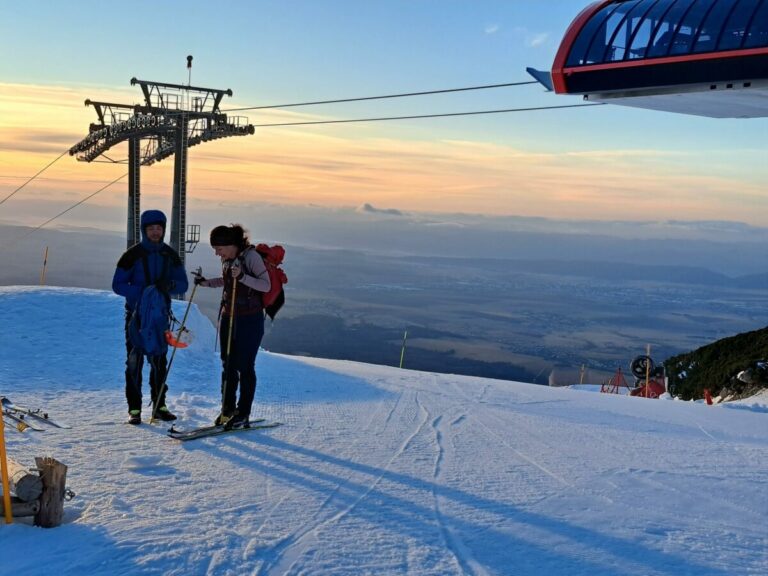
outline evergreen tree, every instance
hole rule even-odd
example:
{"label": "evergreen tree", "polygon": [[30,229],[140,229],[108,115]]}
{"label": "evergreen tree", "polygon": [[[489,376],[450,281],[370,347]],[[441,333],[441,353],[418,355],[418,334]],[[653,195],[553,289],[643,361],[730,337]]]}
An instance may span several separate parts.
{"label": "evergreen tree", "polygon": [[703,398],[705,387],[714,395],[724,388],[732,386],[732,381],[739,372],[754,365],[756,361],[768,360],[768,327],[722,339],[691,352],[669,358],[664,363],[671,391],[686,400]]}

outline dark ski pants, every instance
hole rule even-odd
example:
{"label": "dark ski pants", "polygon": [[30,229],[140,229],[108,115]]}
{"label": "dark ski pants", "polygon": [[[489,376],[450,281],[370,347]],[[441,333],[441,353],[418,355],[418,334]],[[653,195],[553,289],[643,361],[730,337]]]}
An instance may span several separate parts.
{"label": "dark ski pants", "polygon": [[[220,327],[220,346],[222,365],[222,413],[228,415],[233,414],[236,408],[238,414],[249,417],[256,390],[256,382],[255,361],[264,333],[264,313],[259,313],[234,317],[232,340],[229,357],[227,357],[227,343],[229,332],[229,316],[222,315]],[[239,401],[237,397],[238,384],[240,390]]]}
{"label": "dark ski pants", "polygon": [[[126,350],[127,356],[125,374],[125,392],[129,410],[142,410],[142,375],[144,363],[144,355],[131,344],[129,336],[127,315],[125,330]],[[167,387],[160,394],[160,389],[164,384],[167,372],[167,359],[165,355],[147,357],[150,367],[150,386],[152,406],[164,406]]]}

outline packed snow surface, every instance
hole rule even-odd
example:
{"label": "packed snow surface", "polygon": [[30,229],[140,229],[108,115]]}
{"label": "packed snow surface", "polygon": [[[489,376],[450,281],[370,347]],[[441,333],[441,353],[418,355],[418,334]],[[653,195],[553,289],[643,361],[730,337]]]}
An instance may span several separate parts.
{"label": "packed snow surface", "polygon": [[[67,485],[77,496],[65,504],[65,524],[53,529],[36,528],[28,518],[0,525],[0,565],[4,574],[319,575],[673,575],[768,575],[768,399],[724,405],[636,398],[478,378],[428,373],[355,363],[259,353],[257,368],[259,380],[254,415],[283,423],[280,427],[181,443],[166,436],[167,424],[127,426],[124,381],[123,300],[111,293],[84,289],[0,287],[0,394],[73,425],[71,430],[19,431],[5,427],[9,456],[32,467],[36,456],[53,456],[68,466]],[[178,429],[211,423],[219,408],[219,359],[214,349],[215,329],[192,305],[189,321],[193,342],[175,355],[169,378],[169,405],[180,417]],[[176,316],[183,316],[185,302],[175,302]]]}

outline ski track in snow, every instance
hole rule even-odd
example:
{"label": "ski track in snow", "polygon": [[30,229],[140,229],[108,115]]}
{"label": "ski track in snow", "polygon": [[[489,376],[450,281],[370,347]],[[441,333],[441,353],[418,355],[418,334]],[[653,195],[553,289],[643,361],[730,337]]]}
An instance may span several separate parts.
{"label": "ski track in snow", "polygon": [[[259,354],[255,415],[285,424],[279,428],[181,443],[165,436],[166,425],[124,425],[122,301],[104,292],[63,289],[0,289],[0,314],[12,329],[0,331],[0,393],[33,408],[41,406],[73,429],[5,434],[10,454],[18,460],[51,454],[69,466],[68,484],[78,495],[65,505],[65,526],[51,530],[35,529],[27,519],[0,529],[0,556],[8,573],[36,574],[39,566],[60,574],[265,575],[443,575],[704,576],[768,574],[768,489],[768,431],[766,410],[729,410],[697,404],[638,399],[337,361]],[[217,413],[219,361],[213,350],[214,330],[195,309],[189,317],[196,341],[176,356],[169,384],[169,404],[180,416],[179,429],[209,423]],[[37,327],[43,318],[55,346],[41,364]],[[88,335],[71,333],[72,319],[94,316]]]}
{"label": "ski track in snow", "polygon": [[[338,502],[345,500],[340,494],[347,485],[351,484],[351,474],[339,481],[321,504],[309,522],[299,530],[287,536],[278,545],[274,546],[264,562],[263,569],[268,572],[285,573],[289,571],[296,558],[305,553],[316,541],[313,536],[332,523],[336,522],[352,511],[357,504],[375,487],[376,481],[368,487],[366,491],[353,503],[340,512],[336,511]],[[362,432],[368,432],[373,422],[377,422],[376,415],[387,406],[380,404],[366,425]],[[344,456],[354,454],[356,446],[365,435],[360,434],[344,452]],[[389,411],[385,420],[385,426],[393,420],[393,415],[402,397],[402,393]]]}

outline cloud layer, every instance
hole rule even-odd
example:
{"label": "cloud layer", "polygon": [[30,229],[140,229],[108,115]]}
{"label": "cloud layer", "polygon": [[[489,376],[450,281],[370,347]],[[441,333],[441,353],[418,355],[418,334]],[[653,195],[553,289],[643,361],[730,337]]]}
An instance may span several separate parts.
{"label": "cloud layer", "polygon": [[[301,204],[313,203],[324,206],[368,206],[368,213],[396,206],[396,210],[455,212],[569,219],[640,220],[676,219],[741,221],[761,225],[768,214],[768,196],[764,191],[765,168],[745,172],[743,165],[764,166],[764,150],[703,150],[689,151],[606,147],[601,149],[553,151],[519,147],[488,141],[385,137],[370,128],[348,127],[258,129],[254,136],[220,140],[190,149],[188,185],[189,197],[209,201],[234,200],[256,203]],[[96,114],[82,105],[82,90],[0,84],[0,197],[4,196],[84,135]],[[27,199],[81,198],[127,170],[123,164],[81,163],[67,156],[24,190]],[[142,169],[142,191],[149,194],[171,194],[173,159]],[[95,203],[124,204],[125,183],[94,199]],[[321,117],[273,110],[259,117],[264,121]],[[98,95],[120,101],[131,101],[124,91]],[[127,153],[122,145],[109,152],[113,159],[122,160]]]}

